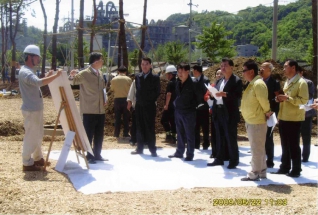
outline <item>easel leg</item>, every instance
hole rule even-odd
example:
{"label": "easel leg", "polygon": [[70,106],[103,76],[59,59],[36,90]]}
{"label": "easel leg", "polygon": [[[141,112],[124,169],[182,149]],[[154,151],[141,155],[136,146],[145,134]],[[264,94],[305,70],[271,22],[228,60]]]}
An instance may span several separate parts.
{"label": "easel leg", "polygon": [[43,170],[45,171],[46,169],[46,165],[49,159],[50,152],[51,150],[55,135],[56,131],[60,116],[62,110],[64,109],[65,103],[66,102],[62,101],[60,107],[57,119],[56,120],[55,125],[52,136],[48,151],[45,163],[44,164]]}

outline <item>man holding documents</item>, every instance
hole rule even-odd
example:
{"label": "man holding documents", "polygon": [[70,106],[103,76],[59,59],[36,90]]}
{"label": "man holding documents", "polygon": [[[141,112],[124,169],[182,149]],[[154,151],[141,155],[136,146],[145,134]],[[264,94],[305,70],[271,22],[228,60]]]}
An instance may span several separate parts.
{"label": "man holding documents", "polygon": [[281,139],[282,151],[281,164],[279,170],[274,174],[286,174],[291,177],[299,177],[302,170],[301,167],[301,160],[300,137],[300,130],[301,122],[305,120],[305,110],[299,108],[299,105],[303,105],[307,103],[309,95],[308,92],[308,87],[306,81],[299,76],[296,71],[298,67],[298,63],[293,60],[287,60],[284,65],[284,74],[287,78],[283,88],[284,95],[277,95],[275,101],[280,102],[280,106],[278,115],[279,123],[279,131]]}
{"label": "man holding documents", "polygon": [[104,92],[105,84],[102,74],[99,69],[101,69],[103,64],[102,54],[98,52],[92,52],[89,57],[89,62],[90,66],[83,70],[78,73],[76,70],[71,70],[69,79],[73,85],[80,85],[80,113],[83,114],[83,124],[89,141],[91,145],[94,138],[94,143],[92,148],[94,155],[87,153],[87,159],[90,164],[94,164],[98,161],[107,161],[107,159],[104,159],[101,155],[102,146],[104,134],[105,110],[104,105],[106,105],[106,96],[104,95],[105,91]]}
{"label": "man holding documents", "polygon": [[[207,166],[213,166],[224,165],[224,155],[225,151],[224,144],[228,144],[229,158],[230,156],[229,165],[226,167],[229,169],[235,169],[239,162],[239,155],[237,139],[237,125],[240,120],[239,106],[240,100],[242,96],[242,80],[237,76],[233,74],[233,68],[234,64],[232,60],[228,58],[223,58],[221,65],[221,70],[224,75],[225,76],[217,81],[215,87],[219,91],[213,96],[214,104],[212,108],[212,116],[215,127],[215,131],[217,148],[217,155],[215,159],[212,163],[208,163]],[[223,138],[226,141],[222,141]]]}
{"label": "man holding documents", "polygon": [[[275,102],[275,93],[279,93],[280,89],[280,85],[279,81],[276,81],[272,76],[271,78],[271,74],[274,69],[273,65],[268,62],[266,62],[261,65],[259,73],[265,83],[267,87],[268,93],[268,100],[270,105],[270,109],[274,112],[276,116],[278,115],[279,105],[279,103]],[[266,162],[267,166],[267,168],[273,168],[274,164],[273,160],[274,156],[274,147],[273,134],[272,129],[274,128],[268,126],[267,129],[265,147],[266,154],[267,158]]]}
{"label": "man holding documents", "polygon": [[246,175],[248,176],[241,179],[243,181],[257,181],[261,178],[266,178],[266,170],[267,168],[266,163],[265,146],[267,126],[266,121],[272,113],[270,110],[270,107],[268,99],[268,93],[267,88],[265,83],[262,79],[258,74],[258,66],[253,60],[249,60],[243,64],[243,76],[245,80],[249,82],[246,88],[243,93],[241,104],[241,112],[244,119],[249,141],[250,142],[252,159],[251,164],[252,170]]}

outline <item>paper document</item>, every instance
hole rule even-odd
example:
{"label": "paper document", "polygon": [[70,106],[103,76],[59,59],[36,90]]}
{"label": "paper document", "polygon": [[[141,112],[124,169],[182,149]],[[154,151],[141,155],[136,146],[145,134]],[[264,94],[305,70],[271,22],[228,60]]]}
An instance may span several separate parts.
{"label": "paper document", "polygon": [[276,117],[276,115],[274,112],[269,118],[267,121],[267,125],[268,127],[272,127],[271,133],[272,133],[274,128],[278,121]]}
{"label": "paper document", "polygon": [[222,98],[223,97],[219,97],[215,95],[215,94],[219,92],[214,86],[213,88],[210,84],[206,85],[208,84],[205,84],[206,88],[212,93],[213,97],[217,100],[221,100]]}
{"label": "paper document", "polygon": [[308,111],[312,109],[311,104],[307,104],[305,105],[301,105],[300,104],[299,109],[305,109],[303,110]]}

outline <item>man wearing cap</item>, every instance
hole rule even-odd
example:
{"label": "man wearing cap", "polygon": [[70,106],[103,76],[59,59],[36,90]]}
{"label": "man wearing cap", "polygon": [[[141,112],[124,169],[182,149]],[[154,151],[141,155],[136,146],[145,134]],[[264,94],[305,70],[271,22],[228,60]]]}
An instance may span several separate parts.
{"label": "man wearing cap", "polygon": [[[104,93],[105,85],[100,69],[102,68],[103,63],[102,54],[98,52],[92,52],[89,57],[89,62],[90,66],[83,70],[78,73],[76,70],[71,70],[69,79],[72,85],[80,85],[80,113],[83,114],[83,123],[87,136],[92,148],[94,155],[87,153],[86,158],[90,164],[94,164],[98,161],[108,161],[101,156],[102,146],[104,134],[105,110],[104,106],[106,105],[107,99]],[[93,138],[94,140],[93,147],[92,144]]]}
{"label": "man wearing cap", "polygon": [[[200,128],[202,128],[203,136],[203,150],[207,150],[209,146],[209,106],[205,100],[204,101],[204,97],[200,97],[201,99],[199,102],[198,106],[196,108],[196,117],[195,138],[195,147],[196,149],[200,149]],[[205,95],[207,91],[206,85],[210,83],[210,81],[207,77],[202,74],[202,66],[196,64],[193,68],[193,78],[194,82],[197,82],[197,86],[196,90],[197,90],[199,94]]]}
{"label": "man wearing cap", "polygon": [[120,133],[121,120],[121,116],[123,116],[123,122],[124,128],[123,133],[123,137],[129,137],[129,112],[127,109],[127,97],[132,81],[128,76],[126,76],[127,69],[125,66],[121,66],[118,70],[118,75],[114,78],[111,81],[111,90],[114,91],[114,100],[115,122],[115,126],[114,137],[118,138]]}
{"label": "man wearing cap", "polygon": [[28,45],[23,52],[24,54],[25,65],[20,69],[19,76],[19,86],[22,98],[22,105],[21,109],[24,120],[24,126],[25,134],[23,140],[22,158],[23,166],[23,171],[40,171],[42,166],[44,166],[45,162],[43,158],[41,147],[43,137],[44,133],[43,126],[43,102],[42,93],[40,87],[48,84],[58,77],[61,73],[60,69],[54,75],[52,70],[49,71],[47,76],[40,79],[35,74],[33,70],[35,66],[40,63],[40,50],[38,46],[34,45]]}
{"label": "man wearing cap", "polygon": [[177,70],[174,65],[171,65],[167,66],[165,74],[168,81],[169,81],[167,85],[165,101],[164,110],[162,114],[161,123],[165,129],[166,135],[165,141],[167,142],[176,143],[176,129],[174,113],[174,108],[173,101],[175,100],[176,96],[175,92],[176,80],[176,76]]}

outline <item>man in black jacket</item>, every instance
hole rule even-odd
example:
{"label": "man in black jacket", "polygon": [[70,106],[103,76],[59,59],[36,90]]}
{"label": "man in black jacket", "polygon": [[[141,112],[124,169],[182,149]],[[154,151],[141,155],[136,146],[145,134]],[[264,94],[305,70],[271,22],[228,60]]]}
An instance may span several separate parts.
{"label": "man in black jacket", "polygon": [[[240,119],[239,106],[242,95],[242,83],[241,79],[237,76],[233,74],[233,68],[234,64],[232,60],[228,58],[223,58],[221,65],[221,70],[224,75],[224,77],[218,80],[215,87],[219,92],[215,94],[217,98],[213,98],[214,104],[212,110],[212,115],[214,126],[215,124],[217,151],[217,155],[215,159],[212,163],[208,163],[207,166],[213,166],[224,165],[224,144],[228,144],[229,155],[230,159],[227,168],[230,169],[235,169],[239,162],[239,156],[237,138],[237,126]],[[222,139],[226,139],[223,144]]]}
{"label": "man in black jacket", "polygon": [[[267,86],[268,92],[268,98],[270,105],[270,107],[271,111],[275,113],[277,118],[279,107],[279,103],[275,102],[275,97],[277,93],[279,93],[280,89],[281,89],[279,81],[275,80],[271,75],[271,74],[274,69],[273,65],[268,62],[266,62],[261,65],[260,70],[260,75],[263,79]],[[266,163],[268,168],[273,168],[274,164],[273,160],[274,156],[274,144],[272,131],[272,127],[267,127],[267,132],[266,136],[265,149],[267,158]]]}
{"label": "man in black jacket", "polygon": [[[157,157],[156,148],[155,124],[156,110],[156,101],[160,94],[160,81],[159,76],[152,74],[151,67],[151,58],[143,57],[141,64],[142,72],[138,74],[135,78],[136,92],[136,100],[135,111],[136,117],[137,135],[137,146],[136,150],[131,152],[132,155],[139,154],[143,154],[144,145],[147,144],[152,157]],[[131,108],[128,105],[127,108]]]}
{"label": "man in black jacket", "polygon": [[[203,136],[203,150],[207,150],[209,146],[209,107],[207,103],[204,99],[204,97],[201,97],[202,99],[199,103],[196,110],[196,116],[195,137],[195,147],[196,149],[200,149],[200,128],[202,128]],[[202,66],[196,64],[193,68],[193,81],[198,83],[197,84],[197,89],[198,93],[200,93],[204,96],[206,93],[207,89],[205,85],[210,83],[210,81],[207,77],[202,74]]]}
{"label": "man in black jacket", "polygon": [[190,65],[182,63],[177,66],[178,72],[178,79],[176,85],[176,98],[174,102],[175,110],[175,118],[177,133],[177,147],[176,151],[173,155],[167,156],[170,158],[182,158],[185,151],[185,146],[187,143],[187,148],[185,161],[192,161],[194,156],[195,142],[195,130],[196,108],[201,95],[197,93],[196,88],[196,83],[193,82],[189,74],[190,70]]}

